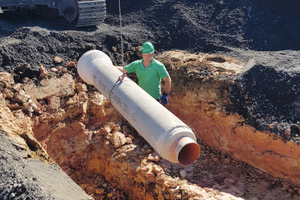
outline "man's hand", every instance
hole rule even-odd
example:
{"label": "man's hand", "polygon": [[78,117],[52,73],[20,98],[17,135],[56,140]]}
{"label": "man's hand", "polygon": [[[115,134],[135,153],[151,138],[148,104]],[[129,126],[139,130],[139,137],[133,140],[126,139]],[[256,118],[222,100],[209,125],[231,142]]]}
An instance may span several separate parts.
{"label": "man's hand", "polygon": [[168,95],[164,90],[162,97],[160,98],[160,102],[164,105],[168,104]]}
{"label": "man's hand", "polygon": [[120,77],[119,75],[118,81],[121,81],[121,83],[126,76],[126,73],[123,73]]}

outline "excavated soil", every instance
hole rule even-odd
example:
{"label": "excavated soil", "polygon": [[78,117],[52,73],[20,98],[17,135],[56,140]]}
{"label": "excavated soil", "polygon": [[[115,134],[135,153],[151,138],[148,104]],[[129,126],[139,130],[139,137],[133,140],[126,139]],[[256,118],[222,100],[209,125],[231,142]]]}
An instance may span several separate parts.
{"label": "excavated soil", "polygon": [[[300,199],[299,148],[300,135],[299,120],[299,46],[298,1],[278,2],[246,0],[240,1],[217,1],[122,1],[122,7],[124,58],[121,53],[120,31],[117,2],[107,1],[108,16],[101,26],[76,29],[62,18],[46,20],[32,15],[21,17],[15,13],[0,14],[0,79],[1,99],[0,128],[10,139],[1,134],[0,150],[6,153],[0,158],[3,165],[1,180],[6,180],[0,186],[0,197],[4,199],[40,198],[59,199],[69,198],[72,191],[76,191],[79,199],[141,199]],[[91,49],[102,50],[110,56],[114,64],[128,63],[139,58],[138,46],[149,39],[156,47],[156,58],[165,64],[172,78],[172,89],[168,109],[193,129],[201,149],[200,157],[190,166],[173,164],[161,158],[155,151],[95,88],[84,83],[77,74],[76,65],[81,55]],[[58,178],[61,169],[89,195],[83,194],[66,178],[57,179],[58,183],[68,185],[64,192],[57,187],[51,188],[51,172]],[[15,160],[19,160],[24,171],[12,166]],[[45,164],[41,167],[31,167],[37,162]],[[128,75],[135,81],[135,75]],[[35,189],[36,193],[27,192]],[[47,173],[42,172],[46,167]]]}
{"label": "excavated soil", "polygon": [[[10,131],[13,127],[18,130],[20,136],[25,139],[25,143],[12,139],[25,149],[31,147],[31,158],[37,158],[51,165],[52,159],[82,188],[90,195],[97,199],[300,199],[299,187],[290,181],[285,179],[275,177],[242,161],[246,159],[241,152],[240,145],[236,152],[224,149],[222,145],[212,148],[218,142],[225,142],[224,135],[231,134],[226,127],[234,125],[237,132],[239,124],[244,122],[243,117],[236,114],[226,115],[225,108],[230,102],[227,92],[229,85],[228,81],[218,79],[219,74],[225,74],[230,77],[239,72],[242,66],[238,60],[224,56],[208,54],[192,54],[181,51],[169,51],[157,57],[165,63],[173,78],[173,86],[176,90],[172,92],[168,109],[188,124],[194,130],[201,148],[201,153],[199,157],[192,165],[186,166],[171,163],[161,158],[145,141],[94,87],[86,85],[78,76],[72,77],[69,70],[64,69],[46,71],[41,67],[40,76],[44,76],[38,84],[30,80],[21,84],[15,83],[12,76],[6,73],[1,73],[2,91],[2,100],[4,108],[1,112],[1,129],[11,136],[18,137]],[[211,76],[200,76],[196,78],[194,73],[200,72],[202,67],[212,72]],[[247,147],[245,138],[233,138],[235,143],[240,143]],[[213,128],[220,134],[214,137],[209,127]],[[73,61],[75,65],[68,64],[70,71],[74,69],[77,62]],[[18,125],[11,125],[6,122],[9,118]],[[193,67],[187,71],[186,65]],[[211,140],[206,134],[216,138]],[[214,61],[227,60],[221,63]],[[257,130],[250,133],[255,134]]]}

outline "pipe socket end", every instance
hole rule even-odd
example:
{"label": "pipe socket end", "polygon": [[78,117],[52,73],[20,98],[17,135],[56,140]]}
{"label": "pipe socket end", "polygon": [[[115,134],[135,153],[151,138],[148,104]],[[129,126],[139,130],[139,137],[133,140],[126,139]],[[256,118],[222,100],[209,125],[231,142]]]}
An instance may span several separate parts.
{"label": "pipe socket end", "polygon": [[177,160],[179,164],[184,165],[189,165],[193,163],[199,156],[200,152],[200,147],[192,138],[184,136],[179,138],[172,144],[171,149],[171,154],[174,159]]}

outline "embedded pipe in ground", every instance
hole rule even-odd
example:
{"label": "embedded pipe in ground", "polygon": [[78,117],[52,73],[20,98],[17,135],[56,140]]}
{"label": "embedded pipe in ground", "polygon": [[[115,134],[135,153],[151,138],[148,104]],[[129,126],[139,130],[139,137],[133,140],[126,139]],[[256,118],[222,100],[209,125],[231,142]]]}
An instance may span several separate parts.
{"label": "embedded pipe in ground", "polygon": [[77,69],[80,76],[86,83],[93,85],[99,90],[124,117],[144,138],[163,158],[173,163],[179,163],[183,165],[188,165],[194,162],[198,157],[200,153],[200,148],[196,141],[196,137],[190,128],[167,109],[142,89],[133,81],[127,77],[120,83],[119,78],[122,74],[113,64],[110,58],[104,53],[98,50],[90,50],[81,56],[78,62]]}

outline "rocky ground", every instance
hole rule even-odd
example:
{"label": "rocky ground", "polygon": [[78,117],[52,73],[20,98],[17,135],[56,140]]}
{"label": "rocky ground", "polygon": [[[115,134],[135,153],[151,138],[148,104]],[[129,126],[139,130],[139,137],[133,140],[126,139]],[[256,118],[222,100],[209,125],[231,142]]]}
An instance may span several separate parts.
{"label": "rocky ground", "polygon": [[[245,123],[254,127],[259,131],[271,132],[281,137],[285,142],[289,141],[298,143],[300,134],[299,127],[299,44],[299,2],[294,0],[272,2],[267,0],[261,1],[252,0],[234,1],[230,0],[218,1],[152,1],[143,2],[137,1],[122,1],[122,10],[124,49],[124,61],[121,60],[120,31],[117,1],[107,1],[108,12],[105,22],[101,26],[75,29],[72,24],[66,24],[65,19],[47,20],[34,16],[20,16],[13,13],[0,14],[0,71],[13,74],[15,83],[34,83],[38,86],[45,84],[40,80],[46,78],[60,77],[65,74],[71,74],[73,78],[77,77],[74,60],[78,60],[83,53],[90,49],[100,49],[109,55],[115,64],[127,63],[138,58],[134,52],[136,47],[149,39],[155,46],[157,55],[172,49],[186,50],[192,53],[211,53],[234,57],[245,64],[241,72],[233,76],[218,75],[218,79],[240,83],[231,85],[230,94],[232,104],[226,106],[227,113],[237,113],[245,118]],[[210,147],[199,138],[202,150],[201,157],[192,167],[183,169],[175,165],[168,165],[166,172],[171,178],[180,177],[180,171],[184,170],[189,175],[185,177],[188,182],[206,189],[208,199],[210,190],[221,192],[218,199],[228,199],[223,193],[232,194],[232,198],[239,197],[245,199],[278,199],[291,198],[298,199],[299,188],[288,181],[273,177],[237,159],[232,158],[232,155]],[[96,196],[100,199],[112,197],[117,199],[116,192],[125,199],[129,196],[129,192],[118,187],[116,182],[99,175],[97,184],[102,184]],[[72,174],[68,174],[90,194],[96,190],[86,185],[81,176]],[[199,72],[191,73],[191,77],[210,76],[213,72],[207,69]],[[1,186],[0,194],[8,198],[9,190],[6,186]],[[12,101],[9,109],[17,109],[20,103]],[[63,60],[61,62],[53,59],[57,56]],[[223,62],[215,56],[213,61]],[[33,113],[26,111],[28,116]],[[44,73],[41,77],[41,69]]]}
{"label": "rocky ground", "polygon": [[[1,89],[2,93],[1,97],[0,128],[6,132],[2,136],[1,145],[3,168],[1,176],[5,184],[1,184],[1,194],[4,199],[14,198],[21,199],[28,198],[69,199],[78,199],[71,195],[75,195],[80,199],[89,199],[93,197],[97,199],[254,199],[300,199],[299,187],[287,180],[277,178],[238,159],[233,154],[212,148],[199,138],[198,142],[201,147],[201,154],[194,164],[185,167],[178,164],[173,164],[159,157],[141,136],[119,114],[96,89],[72,78],[67,70],[63,72],[53,70],[37,85],[30,81],[21,84],[15,83],[9,74],[1,73],[1,83],[6,87]],[[90,197],[81,193],[67,176],[63,174],[61,169],[73,179]],[[53,164],[53,159],[59,166]],[[35,193],[29,192],[34,189]],[[41,71],[41,75],[46,74]]]}

